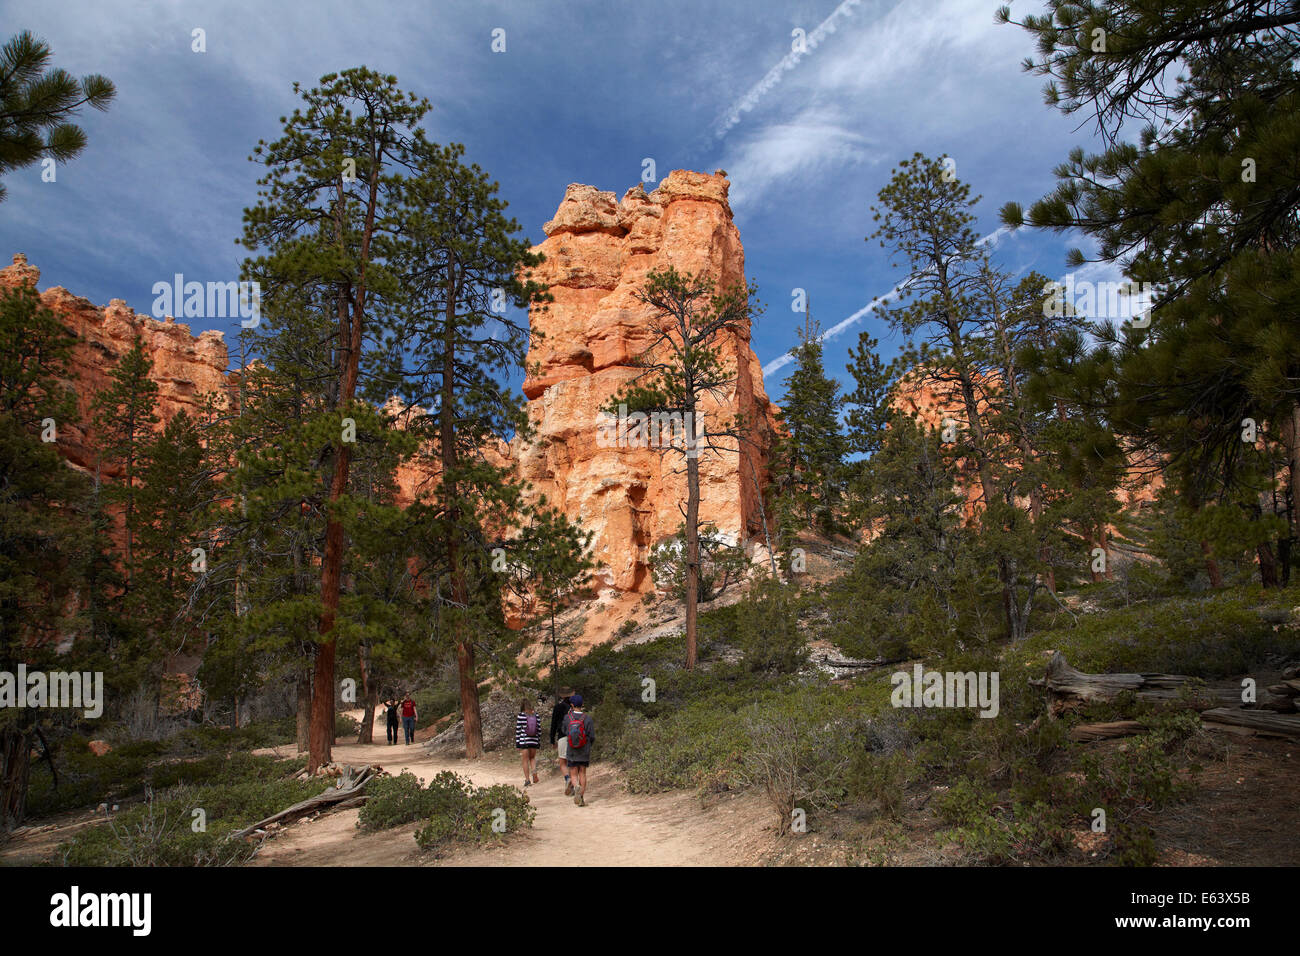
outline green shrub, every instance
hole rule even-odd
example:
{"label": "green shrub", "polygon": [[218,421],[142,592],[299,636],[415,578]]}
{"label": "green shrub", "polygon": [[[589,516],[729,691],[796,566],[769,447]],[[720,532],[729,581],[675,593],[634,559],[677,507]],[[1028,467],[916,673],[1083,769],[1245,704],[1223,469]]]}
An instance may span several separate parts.
{"label": "green shrub", "polygon": [[[149,791],[145,800],[108,816],[103,823],[85,828],[59,847],[59,857],[66,866],[205,866],[241,864],[252,855],[253,844],[228,839],[230,834],[322,791],[321,780],[296,780],[292,775],[302,764],[237,754],[221,768],[221,781],[202,785],[184,784]],[[198,820],[203,821],[203,829],[194,832]]]}
{"label": "green shrub", "polygon": [[1295,589],[1270,593],[1268,603],[1262,603],[1251,589],[1229,589],[1200,597],[1178,597],[1097,613],[1079,615],[1077,623],[1034,633],[1015,651],[1014,658],[1021,662],[1041,662],[1045,650],[1060,650],[1074,667],[1084,671],[1163,672],[1213,678],[1242,674],[1276,654],[1291,655],[1300,652],[1300,630],[1279,625],[1272,612],[1289,608],[1300,601]]}
{"label": "green shrub", "polygon": [[444,716],[456,713],[460,705],[459,690],[457,686],[451,686],[422,689],[412,693],[411,697],[417,708],[416,729],[422,729],[431,726]]}
{"label": "green shrub", "polygon": [[899,750],[889,753],[880,753],[862,749],[855,753],[848,768],[847,785],[848,796],[854,800],[873,803],[888,817],[895,820],[901,819],[906,790],[916,773],[915,763],[906,752]]}
{"label": "green shrub", "polygon": [[340,712],[336,712],[335,719],[335,739],[350,737],[355,737],[359,734],[360,724],[358,720],[349,714]]}
{"label": "green shrub", "polygon": [[467,780],[449,771],[441,771],[424,787],[412,773],[405,772],[396,777],[381,777],[368,786],[368,801],[363,805],[358,825],[369,830],[387,829],[416,821],[424,821],[414,835],[421,849],[437,851],[451,842],[492,840],[531,824],[536,813],[526,796],[516,788],[501,784],[477,789]]}
{"label": "green shrub", "polygon": [[941,833],[939,838],[957,843],[970,863],[1003,864],[1059,855],[1069,847],[1068,813],[1045,803],[1012,803],[1008,808],[990,789],[968,778],[961,778],[935,800],[935,811],[940,818],[953,826]]}
{"label": "green shrub", "polygon": [[756,583],[750,594],[736,605],[734,643],[741,650],[746,666],[753,672],[790,673],[796,671],[806,663],[808,656],[807,639],[799,623],[797,590],[769,576]]}
{"label": "green shrub", "polygon": [[367,830],[388,829],[418,820],[428,815],[438,794],[451,787],[459,787],[459,778],[447,771],[440,773],[426,790],[423,786],[423,781],[407,770],[399,775],[375,778],[366,786],[367,800],[360,810],[358,825]]}
{"label": "green shrub", "polygon": [[502,839],[507,834],[532,825],[536,813],[526,795],[513,786],[501,784],[483,788],[466,787],[457,799],[448,800],[435,809],[427,823],[416,832],[415,839],[421,849],[437,852],[454,842],[484,842]]}
{"label": "green shrub", "polygon": [[1151,866],[1155,864],[1158,854],[1154,831],[1148,826],[1140,824],[1122,822],[1115,825],[1111,832],[1110,848],[1107,857],[1108,861],[1123,867]]}
{"label": "green shrub", "polygon": [[1084,780],[1077,809],[1081,815],[1090,814],[1094,806],[1106,809],[1109,818],[1124,821],[1140,808],[1160,810],[1186,797],[1192,789],[1189,775],[1183,773],[1180,758],[1190,737],[1200,731],[1199,716],[1193,712],[1181,711],[1142,720],[1150,728],[1147,733],[1120,744],[1113,750],[1085,752],[1079,761]]}

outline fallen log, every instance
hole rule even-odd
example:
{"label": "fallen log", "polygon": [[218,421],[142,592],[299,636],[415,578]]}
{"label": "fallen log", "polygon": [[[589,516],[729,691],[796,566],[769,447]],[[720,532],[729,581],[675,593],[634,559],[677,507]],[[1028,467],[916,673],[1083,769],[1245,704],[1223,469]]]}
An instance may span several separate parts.
{"label": "fallen log", "polygon": [[1246,710],[1227,708],[1218,708],[1204,711],[1201,716],[1207,727],[1218,729],[1215,724],[1247,728],[1261,735],[1300,739],[1300,715],[1288,715],[1275,713],[1267,710]]}
{"label": "fallen log", "polygon": [[319,795],[307,799],[230,835],[230,839],[242,839],[274,823],[287,823],[321,809],[341,809],[358,805],[364,801],[366,795],[362,793],[367,783],[375,777],[371,767],[365,767],[355,778],[350,786],[342,788],[332,786]]}
{"label": "fallen log", "polygon": [[1131,720],[1120,720],[1120,721],[1080,724],[1071,729],[1069,735],[1070,739],[1076,742],[1091,742],[1146,733],[1149,729],[1139,722]]}
{"label": "fallen log", "polygon": [[1199,711],[1218,706],[1241,703],[1241,690],[1233,687],[1207,687],[1200,679],[1183,675],[1152,673],[1111,673],[1089,674],[1072,667],[1061,652],[1057,651],[1051,657],[1042,686],[1047,688],[1052,713],[1057,713],[1082,703],[1111,701],[1125,693],[1132,693],[1140,700],[1179,703]]}
{"label": "fallen log", "polygon": [[880,657],[872,659],[852,659],[840,657],[833,657],[829,654],[823,654],[813,659],[813,663],[840,669],[861,669],[881,667],[894,664],[903,663],[911,658],[890,658]]}

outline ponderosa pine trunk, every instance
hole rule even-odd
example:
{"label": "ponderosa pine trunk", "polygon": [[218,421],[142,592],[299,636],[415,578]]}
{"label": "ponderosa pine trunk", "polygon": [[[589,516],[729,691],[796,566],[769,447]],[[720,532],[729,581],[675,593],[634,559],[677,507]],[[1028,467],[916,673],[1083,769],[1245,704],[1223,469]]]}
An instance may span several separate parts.
{"label": "ponderosa pine trunk", "polygon": [[366,642],[362,642],[359,652],[359,660],[363,694],[363,715],[358,734],[357,744],[372,744],[373,740],[375,712],[378,704],[378,683],[372,671],[370,657],[370,648]]}
{"label": "ponderosa pine trunk", "polygon": [[[336,642],[334,632],[342,582],[344,528],[333,507],[346,494],[351,457],[349,445],[341,437],[335,444],[334,472],[330,489],[324,556],[322,560],[321,591],[322,611],[318,626],[319,638],[315,661],[308,769],[311,773],[331,760],[335,729],[334,694]],[[337,407],[347,407],[354,400],[359,371],[366,292],[366,269],[375,222],[380,164],[374,163],[370,173],[368,202],[360,246],[360,271],[356,285],[346,281],[337,291],[338,347],[341,363]],[[344,244],[341,217],[345,202],[342,178],[337,181],[337,200],[335,204],[335,237],[341,251]]]}
{"label": "ponderosa pine trunk", "polygon": [[[331,518],[327,523],[321,587],[322,611],[318,626],[319,641],[316,650],[313,680],[308,772],[312,772],[331,761],[335,730],[335,685],[336,639],[334,632],[341,587],[342,554],[344,545],[344,531],[341,521]],[[336,463],[330,493],[330,502],[341,500],[346,488],[350,454],[345,446],[336,450]]]}
{"label": "ponderosa pine trunk", "polygon": [[296,731],[296,746],[299,753],[307,752],[309,748],[309,739],[312,696],[312,671],[305,668],[298,676],[297,682]]}
{"label": "ponderosa pine trunk", "polygon": [[475,670],[475,655],[471,636],[467,633],[465,616],[469,603],[468,588],[462,564],[460,541],[461,510],[456,481],[458,462],[454,414],[455,404],[456,308],[458,298],[454,269],[449,271],[445,315],[443,368],[440,409],[440,448],[443,470],[442,497],[448,525],[447,553],[454,614],[459,686],[467,759],[477,759],[483,755],[481,719]]}
{"label": "ponderosa pine trunk", "polygon": [[1288,532],[1286,538],[1280,542],[1278,551],[1281,567],[1281,579],[1283,586],[1289,584],[1291,550],[1295,541],[1300,540],[1300,469],[1300,403],[1294,403],[1280,430],[1287,457],[1288,473],[1286,491]]}
{"label": "ponderosa pine trunk", "polygon": [[[686,618],[685,622],[686,638],[686,670],[694,670],[697,658],[697,629],[699,573],[699,531],[698,524],[700,497],[698,456],[687,449],[687,462],[688,490],[686,517],[687,550],[685,576]],[[688,427],[694,429],[695,415],[694,403],[688,403]]]}
{"label": "ponderosa pine trunk", "polygon": [[26,806],[30,777],[30,752],[34,742],[32,733],[10,726],[0,732],[0,828],[11,829],[21,824],[25,818]]}
{"label": "ponderosa pine trunk", "polygon": [[[982,422],[980,418],[973,378],[967,363],[959,326],[949,310],[947,314],[947,326],[963,400],[966,411],[982,491],[985,501],[985,520],[996,495]],[[997,557],[999,580],[1002,586],[1002,595],[1008,638],[1014,641],[1023,635],[1024,627],[1012,588],[1012,573],[1004,554]],[[943,286],[946,301],[952,301],[945,278]]]}
{"label": "ponderosa pine trunk", "polygon": [[1212,587],[1216,589],[1222,587],[1222,576],[1217,561],[1213,555],[1211,546],[1208,540],[1202,539],[1199,544],[1203,555],[1204,555],[1205,567]]}

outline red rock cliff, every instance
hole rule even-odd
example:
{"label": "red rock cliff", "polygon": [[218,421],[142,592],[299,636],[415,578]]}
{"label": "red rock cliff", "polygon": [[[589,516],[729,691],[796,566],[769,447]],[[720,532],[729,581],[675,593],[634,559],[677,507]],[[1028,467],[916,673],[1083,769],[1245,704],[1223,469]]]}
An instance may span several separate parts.
{"label": "red rock cliff", "polygon": [[[80,421],[58,424],[58,445],[70,463],[80,470],[95,471],[97,458],[95,437],[88,426],[94,396],[108,386],[114,369],[139,334],[153,363],[152,379],[159,385],[158,416],[164,424],[183,408],[196,415],[205,394],[223,387],[228,358],[222,332],[205,331],[195,338],[188,325],[137,314],[122,300],[113,299],[107,307],[100,307],[57,286],[40,293],[41,300],[77,338],[69,364],[70,386],[76,391]],[[0,285],[11,287],[22,284],[36,288],[40,275],[39,269],[28,264],[25,255],[16,254],[12,265],[0,270]]]}

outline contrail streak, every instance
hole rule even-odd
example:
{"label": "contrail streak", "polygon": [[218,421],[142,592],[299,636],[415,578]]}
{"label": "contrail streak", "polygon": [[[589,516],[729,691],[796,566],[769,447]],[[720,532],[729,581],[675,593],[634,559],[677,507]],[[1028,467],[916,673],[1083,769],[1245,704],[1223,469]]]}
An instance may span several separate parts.
{"label": "contrail streak", "polygon": [[[818,337],[818,341],[823,342],[836,337],[869,315],[879,306],[884,304],[904,290],[911,280],[907,280],[895,286],[890,290],[828,329]],[[765,378],[789,364],[793,359],[793,350],[787,352],[766,364],[762,370]],[[1010,227],[1002,226],[992,232],[978,239],[974,245],[979,246],[990,244],[996,245],[1010,231]]]}
{"label": "contrail streak", "polygon": [[838,29],[839,22],[850,16],[854,8],[860,5],[864,0],[843,0],[830,15],[806,36],[804,43],[800,49],[793,49],[787,54],[721,116],[715,125],[714,139],[721,139],[741,120],[742,114],[753,109],[767,92],[777,85],[785,75],[824,40]]}

